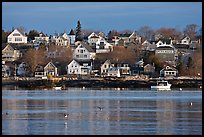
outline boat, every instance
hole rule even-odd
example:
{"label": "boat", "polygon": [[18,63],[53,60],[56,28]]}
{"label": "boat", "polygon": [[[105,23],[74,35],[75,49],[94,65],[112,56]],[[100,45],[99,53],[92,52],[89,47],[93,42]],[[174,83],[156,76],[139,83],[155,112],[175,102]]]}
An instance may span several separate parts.
{"label": "boat", "polygon": [[62,89],[61,85],[60,87],[53,87],[53,89],[57,90],[61,90]]}
{"label": "boat", "polygon": [[152,85],[151,88],[151,89],[158,90],[171,90],[171,85],[173,85],[167,82],[169,81],[161,80],[156,82],[158,83],[156,85]]}

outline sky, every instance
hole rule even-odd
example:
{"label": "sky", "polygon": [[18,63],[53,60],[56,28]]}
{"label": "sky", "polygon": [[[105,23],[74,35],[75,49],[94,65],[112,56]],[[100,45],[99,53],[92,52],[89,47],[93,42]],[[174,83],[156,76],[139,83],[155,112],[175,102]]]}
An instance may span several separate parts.
{"label": "sky", "polygon": [[200,28],[202,25],[202,2],[2,2],[2,28],[5,31],[11,31],[13,26],[15,28],[20,27],[24,27],[26,30],[28,32],[33,29],[39,32],[44,32],[45,34],[52,35],[56,32],[59,33],[63,33],[65,30],[68,34],[71,29],[75,29],[77,25],[77,21],[80,20],[81,25],[82,29],[89,29],[97,31],[102,31],[107,34],[109,31],[114,29],[118,31],[127,30],[125,29],[136,31],[141,27],[146,25],[154,29],[158,29],[162,27],[166,28],[170,27],[175,28],[181,31],[189,24],[197,24]]}

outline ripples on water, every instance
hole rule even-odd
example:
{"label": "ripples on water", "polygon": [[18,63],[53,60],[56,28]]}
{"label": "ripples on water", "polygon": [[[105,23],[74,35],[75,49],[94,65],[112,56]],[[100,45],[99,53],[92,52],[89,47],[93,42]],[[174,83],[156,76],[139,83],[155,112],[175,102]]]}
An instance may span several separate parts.
{"label": "ripples on water", "polygon": [[[135,89],[129,90],[105,89],[101,90],[91,89],[70,88],[66,90],[57,91],[53,90],[2,90],[2,134],[25,134],[29,135],[36,134],[63,135],[61,134],[80,135],[95,135],[99,134],[108,135],[112,134],[121,135],[149,135],[154,134],[175,135],[182,134],[182,135],[197,134],[202,135],[202,91],[198,90],[186,90],[180,91],[176,90],[168,91],[151,91],[147,89]],[[69,114],[67,119],[64,118],[64,112]],[[98,107],[102,107],[101,111]]]}

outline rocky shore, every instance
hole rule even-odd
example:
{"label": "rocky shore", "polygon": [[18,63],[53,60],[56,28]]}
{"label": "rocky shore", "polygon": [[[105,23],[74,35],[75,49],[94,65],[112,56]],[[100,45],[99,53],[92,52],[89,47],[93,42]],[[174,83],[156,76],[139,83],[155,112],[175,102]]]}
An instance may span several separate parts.
{"label": "rocky shore", "polygon": [[[159,79],[155,78],[153,79],[145,79],[133,80],[107,79],[101,79],[77,80],[59,80],[55,81],[51,80],[28,79],[19,80],[9,79],[5,80],[4,78],[2,81],[2,85],[17,85],[17,86],[31,89],[40,88],[51,88],[55,86],[70,87],[77,87],[96,88],[150,88],[151,85],[157,83],[155,82]],[[172,88],[201,88],[202,86],[202,79],[195,78],[191,79],[187,78],[182,78],[184,79],[165,79],[167,80],[172,84]]]}

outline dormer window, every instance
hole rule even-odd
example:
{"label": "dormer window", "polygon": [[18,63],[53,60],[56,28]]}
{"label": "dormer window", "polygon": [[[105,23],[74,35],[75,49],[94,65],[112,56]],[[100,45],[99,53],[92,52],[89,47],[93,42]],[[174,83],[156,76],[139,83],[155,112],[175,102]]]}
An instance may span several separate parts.
{"label": "dormer window", "polygon": [[13,36],[20,36],[20,34],[16,33],[14,33]]}

